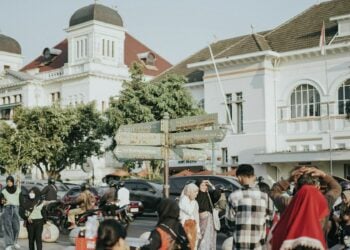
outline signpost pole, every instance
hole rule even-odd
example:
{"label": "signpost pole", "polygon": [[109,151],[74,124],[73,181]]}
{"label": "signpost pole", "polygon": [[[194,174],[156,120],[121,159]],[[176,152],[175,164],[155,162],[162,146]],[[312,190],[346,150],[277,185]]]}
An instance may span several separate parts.
{"label": "signpost pole", "polygon": [[163,120],[161,122],[161,130],[163,131],[165,139],[164,142],[163,152],[164,156],[163,160],[164,168],[164,196],[165,198],[169,198],[169,153],[169,118],[169,114],[165,112]]}
{"label": "signpost pole", "polygon": [[211,141],[212,147],[212,163],[211,161],[212,165],[212,174],[215,175],[215,171],[216,173],[215,168],[215,142],[213,141]]}

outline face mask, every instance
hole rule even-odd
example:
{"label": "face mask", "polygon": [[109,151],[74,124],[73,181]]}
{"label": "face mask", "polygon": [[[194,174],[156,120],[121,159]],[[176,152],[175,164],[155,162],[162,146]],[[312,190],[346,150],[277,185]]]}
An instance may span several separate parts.
{"label": "face mask", "polygon": [[30,199],[34,199],[35,198],[35,194],[33,193],[29,193],[29,197]]}

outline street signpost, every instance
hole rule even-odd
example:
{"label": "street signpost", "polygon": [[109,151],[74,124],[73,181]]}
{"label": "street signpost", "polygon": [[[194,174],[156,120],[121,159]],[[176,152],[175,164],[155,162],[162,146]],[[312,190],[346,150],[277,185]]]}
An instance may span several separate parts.
{"label": "street signpost", "polygon": [[[120,126],[115,137],[117,144],[114,152],[118,159],[145,160],[164,160],[164,191],[165,197],[169,197],[169,187],[168,183],[169,171],[169,160],[184,160],[195,161],[206,160],[207,157],[206,152],[200,149],[194,149],[193,145],[198,144],[219,142],[223,140],[225,136],[226,130],[220,129],[215,129],[207,130],[206,127],[216,127],[218,124],[218,114],[211,114],[173,119],[169,119],[169,115],[166,113],[163,120],[151,122],[135,124],[125,125]],[[187,147],[188,144],[192,146]]]}
{"label": "street signpost", "polygon": [[165,144],[165,138],[164,134],[160,133],[136,133],[124,132],[120,132],[116,134],[115,138],[119,145],[141,145],[160,146]]}

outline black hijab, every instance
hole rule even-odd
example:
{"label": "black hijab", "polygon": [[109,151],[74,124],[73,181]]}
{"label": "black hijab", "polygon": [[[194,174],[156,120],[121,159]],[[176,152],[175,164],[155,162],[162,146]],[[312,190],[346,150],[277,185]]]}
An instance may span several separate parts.
{"label": "black hijab", "polygon": [[[222,193],[218,190],[215,190],[209,191],[209,186],[207,192],[202,192],[200,189],[200,184],[205,180],[203,179],[198,179],[195,184],[198,186],[199,190],[198,194],[196,198],[198,204],[199,210],[200,213],[205,211],[212,212],[213,207],[212,207],[211,203],[214,205],[219,199],[221,194]],[[212,201],[210,202],[209,198]]]}
{"label": "black hijab", "polygon": [[178,233],[180,224],[179,217],[180,209],[176,201],[167,198],[161,200],[157,208],[158,216],[159,216],[157,225],[164,224],[171,228],[173,230],[177,233]]}
{"label": "black hijab", "polygon": [[15,185],[14,186],[14,177],[10,175],[10,177],[9,175],[6,179],[6,183],[9,181],[11,181],[13,184],[10,188],[7,184],[6,187],[7,188],[5,188],[8,193],[13,194],[15,193],[17,189]]}
{"label": "black hijab", "polygon": [[[40,198],[41,193],[39,188],[38,187],[34,187],[30,189],[28,193],[28,200],[25,202],[24,207],[27,209],[32,210],[36,204],[37,205],[40,204],[41,196]],[[32,192],[34,192],[35,196],[34,199],[30,199],[29,196],[29,194]]]}

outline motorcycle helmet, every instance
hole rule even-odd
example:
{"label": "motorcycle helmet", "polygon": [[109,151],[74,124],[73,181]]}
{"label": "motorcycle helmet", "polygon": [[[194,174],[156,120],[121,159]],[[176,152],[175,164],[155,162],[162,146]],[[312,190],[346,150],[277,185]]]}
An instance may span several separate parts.
{"label": "motorcycle helmet", "polygon": [[54,179],[50,177],[48,180],[48,184],[50,184],[54,185],[55,183],[55,179]]}
{"label": "motorcycle helmet", "polygon": [[80,185],[82,186],[80,188],[83,193],[85,190],[89,190],[90,189],[90,185],[88,183],[84,183]]}
{"label": "motorcycle helmet", "polygon": [[124,181],[120,181],[118,185],[120,187],[124,187],[125,186],[125,182]]}

